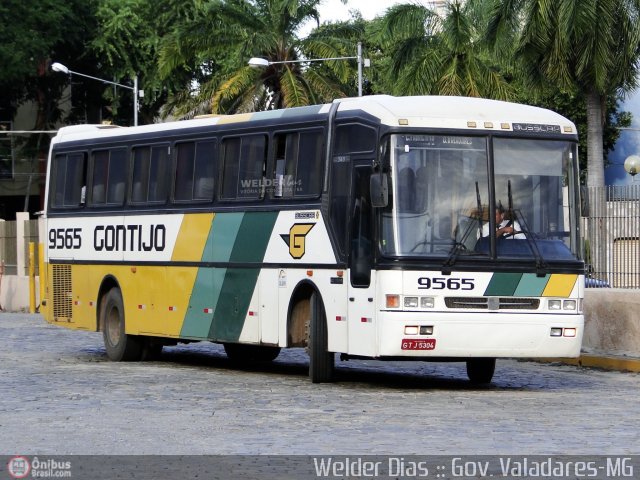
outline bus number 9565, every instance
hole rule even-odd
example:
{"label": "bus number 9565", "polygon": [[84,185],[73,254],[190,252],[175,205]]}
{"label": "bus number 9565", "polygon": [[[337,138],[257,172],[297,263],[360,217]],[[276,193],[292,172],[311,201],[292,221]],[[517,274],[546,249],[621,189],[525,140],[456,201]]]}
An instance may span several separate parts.
{"label": "bus number 9565", "polygon": [[425,289],[442,290],[446,289],[451,290],[474,290],[474,280],[471,278],[457,278],[453,277],[449,278],[437,277],[429,278],[431,277],[420,277],[418,279],[419,289]]}
{"label": "bus number 9565", "polygon": [[58,229],[51,229],[49,232],[49,249],[81,249],[81,228],[60,228]]}

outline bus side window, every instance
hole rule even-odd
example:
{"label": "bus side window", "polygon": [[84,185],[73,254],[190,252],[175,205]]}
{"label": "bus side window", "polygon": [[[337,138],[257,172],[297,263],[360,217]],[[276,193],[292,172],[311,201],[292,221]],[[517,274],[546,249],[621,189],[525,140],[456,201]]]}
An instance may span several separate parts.
{"label": "bus side window", "polygon": [[160,146],[151,146],[137,147],[133,149],[133,168],[131,194],[131,203],[165,203],[167,198],[167,188],[169,175],[165,174],[168,163],[168,145],[162,145]]}
{"label": "bus side window", "polygon": [[132,182],[131,203],[142,203],[147,201],[149,181],[149,172],[151,152],[150,147],[137,147],[133,149],[133,167]]}
{"label": "bus side window", "polygon": [[85,153],[70,153],[70,154],[55,155],[53,169],[53,187],[51,206],[55,208],[64,208],[77,207],[81,206],[84,202],[83,194],[85,190],[86,180],[86,159],[87,157]]}
{"label": "bus side window", "polygon": [[90,198],[90,205],[104,205],[106,202],[106,184],[108,177],[109,150],[104,150],[102,151],[94,151],[92,154],[92,174]]}
{"label": "bus side window", "polygon": [[275,136],[276,148],[276,157],[274,181],[274,192],[273,196],[279,198],[292,198],[294,192],[293,187],[295,183],[298,158],[299,133],[288,133]]}
{"label": "bus side window", "polygon": [[223,170],[222,177],[222,185],[221,198],[226,199],[233,199],[237,198],[238,190],[238,180],[239,162],[241,142],[241,138],[227,138],[222,143]]}
{"label": "bus side window", "polygon": [[125,195],[125,189],[128,171],[127,166],[127,153],[125,149],[118,149],[110,151],[109,168],[107,187],[107,196],[106,200],[109,205],[121,205],[124,203]]}
{"label": "bus side window", "polygon": [[221,198],[230,200],[237,199],[262,199],[266,160],[267,144],[265,135],[252,135],[239,138],[228,138],[223,141],[223,176]]}
{"label": "bus side window", "polygon": [[148,201],[155,203],[165,203],[167,199],[168,189],[168,180],[171,176],[166,174],[167,168],[169,164],[169,148],[166,144],[161,146],[155,146],[151,148],[151,157],[149,169]]}
{"label": "bus side window", "polygon": [[187,201],[192,199],[194,176],[195,142],[184,142],[176,145],[176,165],[174,191],[174,201]]}
{"label": "bus side window", "polygon": [[322,170],[323,150],[323,131],[309,131],[300,133],[299,146],[299,151],[295,181],[295,197],[316,197],[320,195],[322,188],[323,168]]}
{"label": "bus side window", "polygon": [[213,141],[199,142],[196,145],[196,153],[194,169],[194,183],[193,200],[202,201],[212,201],[214,193],[214,176],[217,154],[217,142]]}
{"label": "bus side window", "polygon": [[355,153],[364,153],[371,152],[375,149],[377,136],[375,129],[364,125],[356,124],[344,124],[336,127],[336,139],[334,149],[334,155],[338,154]]}

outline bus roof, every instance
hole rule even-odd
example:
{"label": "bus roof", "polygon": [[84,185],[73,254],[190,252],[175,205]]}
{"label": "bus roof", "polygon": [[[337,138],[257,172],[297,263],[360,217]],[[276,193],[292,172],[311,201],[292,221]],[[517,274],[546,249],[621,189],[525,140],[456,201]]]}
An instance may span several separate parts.
{"label": "bus roof", "polygon": [[[338,99],[333,102],[338,104],[338,112],[362,111],[376,118],[383,124],[391,126],[402,126],[428,128],[513,131],[513,124],[540,126],[560,126],[558,133],[577,134],[576,126],[569,120],[550,110],[521,104],[471,97],[433,96],[418,96],[396,97],[385,95],[359,97]],[[191,120],[176,121],[132,127],[119,127],[108,125],[78,125],[60,128],[53,140],[54,143],[89,139],[127,136],[131,134],[146,134],[227,124],[250,122],[264,120],[291,119],[327,115],[332,104],[310,106],[232,115],[205,116]]]}

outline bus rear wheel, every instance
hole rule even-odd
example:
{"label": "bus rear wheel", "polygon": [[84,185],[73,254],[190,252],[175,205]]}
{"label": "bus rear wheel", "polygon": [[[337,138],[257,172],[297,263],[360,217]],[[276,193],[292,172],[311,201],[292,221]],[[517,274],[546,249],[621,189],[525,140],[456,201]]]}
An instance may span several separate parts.
{"label": "bus rear wheel", "polygon": [[320,297],[318,293],[314,293],[311,297],[311,313],[309,321],[307,347],[309,355],[309,377],[313,383],[323,383],[332,381],[335,365],[334,353],[328,351],[328,340],[326,315]]}
{"label": "bus rear wheel", "polygon": [[496,359],[494,358],[473,358],[466,361],[467,374],[470,382],[477,385],[484,384],[489,384],[493,377],[495,371]]}
{"label": "bus rear wheel", "polygon": [[139,337],[132,335],[126,334],[124,306],[121,292],[119,288],[112,288],[103,298],[101,309],[101,316],[100,321],[103,331],[103,336],[106,352],[109,359],[113,361],[136,361],[141,359],[143,351],[143,342]]}

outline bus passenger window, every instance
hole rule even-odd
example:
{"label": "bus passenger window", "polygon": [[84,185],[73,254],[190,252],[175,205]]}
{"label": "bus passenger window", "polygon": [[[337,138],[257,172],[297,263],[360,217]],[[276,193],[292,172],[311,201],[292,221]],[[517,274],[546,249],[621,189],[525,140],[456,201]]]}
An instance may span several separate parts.
{"label": "bus passenger window", "polygon": [[276,169],[274,179],[274,192],[273,196],[279,198],[292,198],[294,192],[293,187],[295,183],[296,175],[296,163],[298,159],[298,141],[299,135],[296,133],[288,133],[290,134],[276,136]]}
{"label": "bus passenger window", "polygon": [[224,169],[223,174],[221,197],[225,199],[234,199],[237,197],[238,183],[238,175],[241,138],[231,138],[229,139],[225,139],[222,144],[223,152],[223,165]]}
{"label": "bus passenger window", "polygon": [[262,197],[262,191],[265,165],[266,161],[266,137],[262,135],[254,135],[240,138],[231,138],[223,140],[223,181],[221,198],[226,199],[258,199]]}
{"label": "bus passenger window", "polygon": [[133,151],[133,167],[131,201],[133,203],[165,203],[167,195],[167,181],[166,168],[168,164],[168,145],[163,146],[143,147],[136,147]]}
{"label": "bus passenger window", "polygon": [[166,174],[167,168],[169,164],[169,159],[168,155],[169,147],[166,145],[151,148],[151,161],[149,169],[148,201],[151,203],[165,203],[167,199],[168,187],[168,181],[169,175]]}
{"label": "bus passenger window", "polygon": [[92,176],[90,205],[104,205],[106,202],[106,185],[108,177],[109,151],[105,150],[103,151],[94,151],[92,155],[93,171]]}
{"label": "bus passenger window", "polygon": [[133,170],[132,183],[131,202],[136,203],[146,202],[148,194],[148,180],[150,160],[150,147],[133,148]]}
{"label": "bus passenger window", "polygon": [[127,177],[127,161],[126,150],[121,149],[111,151],[109,163],[109,176],[107,184],[107,203],[113,205],[121,205],[124,203],[125,193],[125,188]]}
{"label": "bus passenger window", "polygon": [[175,177],[174,194],[175,201],[187,201],[192,199],[195,150],[195,142],[189,142],[176,145],[177,156]]}
{"label": "bus passenger window", "polygon": [[273,179],[273,196],[277,198],[308,197],[317,197],[321,192],[322,184],[323,130],[290,133],[276,136],[276,154],[275,171]]}
{"label": "bus passenger window", "polygon": [[194,169],[194,183],[193,200],[206,201],[212,201],[214,192],[214,177],[217,148],[217,143],[214,141],[198,142],[196,145],[196,153]]}
{"label": "bus passenger window", "polygon": [[300,137],[299,152],[295,186],[295,197],[317,196],[321,194],[323,173],[322,170],[323,148],[323,139],[321,130],[312,132],[301,132]]}
{"label": "bus passenger window", "polygon": [[85,186],[86,166],[86,154],[82,153],[71,153],[73,154],[56,155],[54,159],[53,170],[53,190],[51,203],[52,207],[64,208],[75,207],[82,205],[84,201],[83,194]]}

